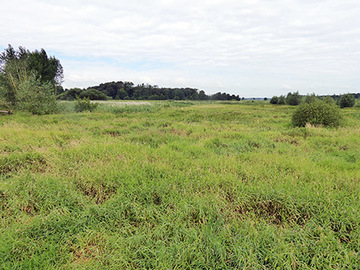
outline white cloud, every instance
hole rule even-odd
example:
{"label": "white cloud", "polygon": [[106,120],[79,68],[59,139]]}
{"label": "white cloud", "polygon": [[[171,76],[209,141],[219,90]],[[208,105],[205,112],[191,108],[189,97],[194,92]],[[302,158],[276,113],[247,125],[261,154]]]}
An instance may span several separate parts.
{"label": "white cloud", "polygon": [[132,80],[136,83],[151,83],[167,86],[187,86],[200,88],[210,93],[218,91],[227,91],[244,96],[252,95],[261,96],[277,94],[285,89],[282,85],[290,85],[294,90],[307,91],[312,87],[314,91],[323,92],[359,91],[360,69],[358,64],[360,59],[360,4],[357,0],[336,1],[332,0],[276,0],[272,1],[256,0],[235,1],[229,0],[185,1],[147,1],[102,1],[98,0],[84,1],[65,0],[61,1],[21,0],[19,1],[2,3],[2,20],[8,23],[0,25],[0,46],[5,47],[9,43],[15,46],[22,45],[29,49],[44,48],[60,59],[65,71],[65,87],[86,86],[111,80]]}

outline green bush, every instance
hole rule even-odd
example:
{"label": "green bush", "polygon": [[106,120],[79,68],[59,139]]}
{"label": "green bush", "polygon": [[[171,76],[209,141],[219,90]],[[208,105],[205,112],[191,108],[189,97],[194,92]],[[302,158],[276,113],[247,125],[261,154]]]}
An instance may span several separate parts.
{"label": "green bush", "polygon": [[75,111],[78,112],[88,111],[92,112],[96,110],[98,106],[98,103],[92,103],[89,98],[84,97],[83,99],[77,98],[77,100],[75,106]]}
{"label": "green bush", "polygon": [[330,96],[327,96],[322,99],[325,103],[332,104],[336,104],[335,100]]}
{"label": "green bush", "polygon": [[277,96],[273,96],[270,101],[271,104],[278,104],[278,97]]}
{"label": "green bush", "polygon": [[88,89],[83,91],[82,91],[79,96],[81,98],[85,98],[85,97],[90,99],[91,100],[106,100],[109,98],[105,95],[107,94],[102,93],[102,92],[95,89]]}
{"label": "green bush", "polygon": [[304,103],[299,106],[297,110],[293,113],[292,118],[292,123],[294,126],[303,127],[308,123],[312,125],[318,126],[322,125],[323,126],[336,127],[340,125],[341,117],[340,111],[338,107],[334,104],[330,104],[320,100],[317,100],[310,103]]}
{"label": "green bush", "polygon": [[285,96],[283,95],[281,95],[278,100],[278,104],[281,105],[285,105],[286,103]]}
{"label": "green bush", "polygon": [[340,108],[351,107],[353,107],[355,104],[355,97],[353,95],[349,94],[343,94],[345,95],[341,95],[339,100],[339,104]]}
{"label": "green bush", "polygon": [[360,107],[360,99],[359,97],[356,101],[354,106],[356,107]]}
{"label": "green bush", "polygon": [[315,94],[310,94],[312,95],[307,95],[304,100],[305,103],[311,103],[317,101],[318,99]]}
{"label": "green bush", "polygon": [[16,107],[22,110],[30,112],[37,115],[43,115],[52,113],[56,112],[58,108],[56,99],[53,93],[54,89],[50,83],[42,83],[37,79],[33,76],[29,76],[27,80],[22,81],[18,86],[17,101]]}
{"label": "green bush", "polygon": [[291,93],[289,92],[286,98],[286,103],[289,105],[295,106],[300,104],[301,100],[301,97],[299,93],[297,92]]}

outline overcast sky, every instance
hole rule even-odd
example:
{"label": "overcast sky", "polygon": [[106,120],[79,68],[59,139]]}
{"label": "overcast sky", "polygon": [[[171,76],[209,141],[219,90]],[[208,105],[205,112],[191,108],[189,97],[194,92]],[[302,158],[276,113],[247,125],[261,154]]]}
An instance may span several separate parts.
{"label": "overcast sky", "polygon": [[172,87],[192,87],[205,90],[208,95],[220,91],[247,97],[261,97],[285,94],[290,91],[297,91],[301,93],[334,94],[360,91],[360,0],[180,0],[124,1],[89,0],[85,1],[69,0],[56,1],[50,0],[19,0],[1,2],[0,46],[1,52],[10,44],[14,47],[23,46],[30,50],[45,48],[48,54],[59,59],[64,69],[64,87],[86,87],[109,81],[128,81]]}

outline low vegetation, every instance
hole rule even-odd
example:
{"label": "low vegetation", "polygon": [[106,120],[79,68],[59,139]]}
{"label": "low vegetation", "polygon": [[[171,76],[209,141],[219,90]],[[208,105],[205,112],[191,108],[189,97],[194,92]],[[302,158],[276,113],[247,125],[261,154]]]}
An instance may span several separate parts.
{"label": "low vegetation", "polygon": [[319,100],[314,97],[312,98],[308,98],[306,102],[300,105],[292,115],[292,122],[294,126],[301,127],[305,127],[306,124],[309,124],[317,126],[322,126],[337,127],[340,125],[342,118],[339,107],[332,103],[332,104],[325,101]]}
{"label": "low vegetation", "polygon": [[64,102],[59,105],[66,113],[40,116],[16,112],[13,116],[0,116],[0,268],[5,269],[356,269],[360,264],[360,180],[360,167],[359,108],[342,109],[343,123],[337,129],[320,126],[292,127],[291,117],[298,107],[288,106],[275,106],[261,102],[188,102],[153,102],[149,104],[133,106],[126,105],[112,106],[102,103],[95,112],[74,113],[75,102]]}
{"label": "low vegetation", "polygon": [[87,111],[92,112],[96,110],[98,106],[98,103],[92,103],[89,98],[83,97],[85,98],[78,98],[76,99],[76,103],[74,107],[75,111],[78,112],[83,112]]}

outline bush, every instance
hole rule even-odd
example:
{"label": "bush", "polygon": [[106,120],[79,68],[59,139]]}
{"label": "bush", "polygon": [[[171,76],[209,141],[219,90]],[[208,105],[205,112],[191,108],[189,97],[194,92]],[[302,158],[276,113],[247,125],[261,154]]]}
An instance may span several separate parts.
{"label": "bush", "polygon": [[299,106],[292,116],[292,123],[294,126],[303,127],[308,123],[312,125],[318,126],[322,125],[323,126],[336,127],[340,125],[341,117],[340,111],[338,107],[334,104],[330,104],[320,100],[317,100],[310,103],[304,103]]}
{"label": "bush", "polygon": [[293,92],[295,93],[288,93],[287,97],[286,98],[286,103],[289,105],[295,106],[300,104],[301,100],[301,97],[299,93],[297,92]]}
{"label": "bush", "polygon": [[312,95],[307,95],[304,100],[305,103],[311,103],[317,101],[318,99],[315,94],[310,94]]}
{"label": "bush", "polygon": [[92,112],[96,110],[98,106],[98,103],[92,103],[89,98],[86,98],[86,97],[82,99],[78,98],[77,99],[75,107],[75,111],[78,112],[88,111]]}
{"label": "bush", "polygon": [[278,104],[281,105],[285,105],[286,104],[285,100],[285,96],[281,95],[278,100]]}
{"label": "bush", "polygon": [[18,87],[17,100],[16,107],[22,110],[30,112],[33,114],[42,115],[48,114],[56,112],[58,108],[56,99],[53,94],[54,88],[50,83],[42,83],[37,79],[33,76],[29,76],[27,80],[20,83]]}
{"label": "bush", "polygon": [[351,107],[353,107],[355,104],[355,97],[353,95],[349,94],[344,94],[346,95],[341,95],[339,100],[339,104],[340,108]]}
{"label": "bush", "polygon": [[324,98],[323,99],[324,102],[330,104],[334,104],[332,105],[336,104],[335,100],[330,96],[327,96]]}
{"label": "bush", "polygon": [[278,97],[277,96],[273,96],[270,101],[271,104],[278,104]]}
{"label": "bush", "polygon": [[356,101],[354,106],[356,107],[360,107],[360,99],[359,97]]}
{"label": "bush", "polygon": [[79,96],[81,98],[89,98],[91,100],[106,100],[108,99],[107,95],[95,89],[89,89],[82,91]]}
{"label": "bush", "polygon": [[67,90],[63,93],[58,95],[57,98],[57,99],[62,100],[72,101],[76,99],[77,96],[81,96],[80,95],[83,91],[82,89],[78,88],[72,88],[68,90]]}

